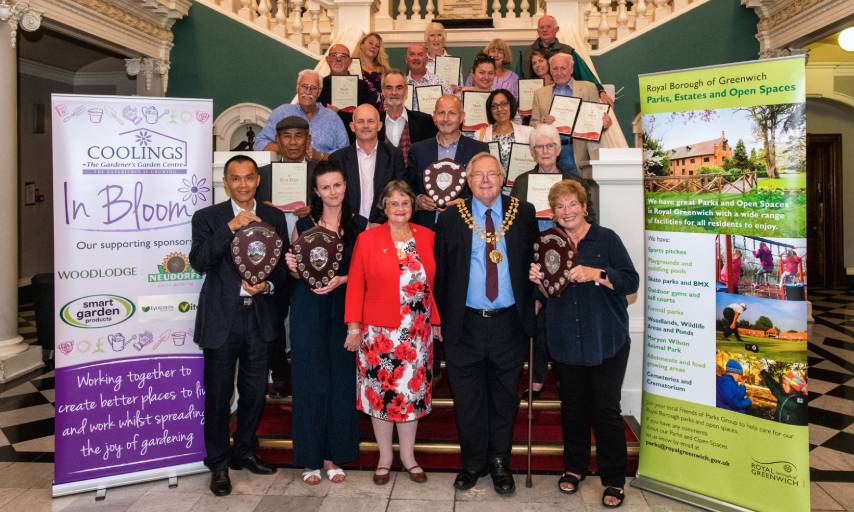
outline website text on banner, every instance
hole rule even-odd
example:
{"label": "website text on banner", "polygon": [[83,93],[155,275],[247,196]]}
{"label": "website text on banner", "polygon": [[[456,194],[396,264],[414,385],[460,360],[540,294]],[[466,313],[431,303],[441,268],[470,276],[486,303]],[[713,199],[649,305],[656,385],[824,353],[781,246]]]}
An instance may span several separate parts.
{"label": "website text on banner", "polygon": [[212,101],[206,100],[99,96],[53,95],[54,233],[56,284],[56,364],[55,495],[68,483],[97,480],[101,483],[116,475],[201,462],[204,457],[203,422],[204,398],[202,354],[191,340],[201,278],[189,265],[192,214],[211,202]]}
{"label": "website text on banner", "polygon": [[765,60],[640,76],[644,136],[647,257],[647,301],[641,447],[638,485],[666,489],[685,500],[694,495],[753,510],[809,509],[809,472],[807,412],[806,203],[805,92],[803,57]]}

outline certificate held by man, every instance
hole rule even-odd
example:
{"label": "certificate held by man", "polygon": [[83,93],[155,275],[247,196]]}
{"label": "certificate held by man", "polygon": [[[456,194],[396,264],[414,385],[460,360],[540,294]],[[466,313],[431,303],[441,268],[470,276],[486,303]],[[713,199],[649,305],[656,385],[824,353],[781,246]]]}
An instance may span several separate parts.
{"label": "certificate held by man", "polygon": [[517,177],[524,173],[534,169],[538,164],[531,153],[529,144],[519,143],[514,142],[511,147],[510,158],[508,163],[507,176],[507,181],[506,185],[512,187]]}
{"label": "certificate held by man", "polygon": [[551,210],[548,200],[548,195],[551,187],[562,179],[561,173],[531,173],[528,177],[527,201],[533,205],[535,209],[537,218],[541,218],[548,219],[552,217]]}
{"label": "certificate held by man", "polygon": [[463,91],[463,98],[464,116],[463,131],[475,131],[481,128],[488,126],[488,120],[486,112],[486,101],[491,93],[487,92]]}
{"label": "certificate held by man", "polygon": [[358,104],[358,82],[359,78],[356,76],[332,76],[331,83],[332,90],[331,93],[331,104],[340,110],[346,112],[352,112]]}
{"label": "certificate held by man", "polygon": [[460,77],[461,61],[460,57],[448,56],[440,56],[435,57],[435,74],[444,80],[450,85],[460,85],[459,81]]}
{"label": "certificate held by man", "polygon": [[440,85],[428,85],[424,86],[419,86],[415,87],[415,93],[417,98],[418,110],[427,114],[432,115],[436,101],[443,95],[442,86]]}
{"label": "certificate held by man", "polygon": [[292,212],[299,208],[307,205],[307,162],[287,163],[272,163],[271,201],[276,208],[286,212]]}
{"label": "certificate held by man", "polygon": [[610,106],[605,103],[583,101],[579,109],[578,115],[572,133],[572,137],[597,142],[599,141],[604,127],[604,118],[609,112]]}
{"label": "certificate held by man", "polygon": [[555,118],[553,124],[558,131],[563,134],[571,134],[580,105],[582,101],[580,98],[570,96],[554,95],[552,99],[552,103],[549,111],[549,115]]}
{"label": "certificate held by man", "polygon": [[519,80],[519,104],[518,113],[522,116],[528,116],[532,114],[533,108],[533,103],[534,91],[543,87],[544,85],[544,80],[540,78],[535,79],[523,79]]}

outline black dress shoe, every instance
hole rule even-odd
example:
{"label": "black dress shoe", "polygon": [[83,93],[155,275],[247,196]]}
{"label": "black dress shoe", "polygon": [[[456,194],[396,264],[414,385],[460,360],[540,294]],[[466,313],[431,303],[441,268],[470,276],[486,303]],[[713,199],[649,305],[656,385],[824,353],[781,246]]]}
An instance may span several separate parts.
{"label": "black dress shoe", "polygon": [[487,470],[477,471],[470,471],[463,468],[458,474],[454,482],[454,487],[458,490],[464,491],[473,488],[477,483],[479,478],[487,474]]}
{"label": "black dress shoe", "polygon": [[513,476],[508,467],[506,462],[502,459],[494,459],[490,464],[490,473],[492,477],[495,492],[501,495],[509,495],[515,493],[515,482]]}
{"label": "black dress shoe", "polygon": [[286,397],[291,394],[290,383],[282,380],[283,381],[273,381],[270,390],[270,397],[278,399]]}
{"label": "black dress shoe", "polygon": [[228,473],[228,469],[222,469],[220,470],[212,470],[212,474],[211,478],[210,487],[211,492],[216,496],[220,497],[229,495],[232,490],[231,482]]}
{"label": "black dress shoe", "polygon": [[246,469],[255,474],[268,475],[276,473],[277,468],[254,455],[250,455],[245,457],[232,459],[229,464],[230,468],[235,470]]}

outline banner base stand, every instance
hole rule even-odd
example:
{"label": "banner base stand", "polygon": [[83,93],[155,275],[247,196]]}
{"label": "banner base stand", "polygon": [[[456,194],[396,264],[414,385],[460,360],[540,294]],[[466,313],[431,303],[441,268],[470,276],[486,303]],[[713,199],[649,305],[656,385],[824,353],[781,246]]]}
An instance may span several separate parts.
{"label": "banner base stand", "polygon": [[663,482],[646,477],[638,476],[631,482],[631,486],[640,489],[654,493],[707,510],[718,512],[751,512],[751,509],[745,508],[711,497],[691,491]]}
{"label": "banner base stand", "polygon": [[111,488],[147,482],[164,479],[168,479],[169,487],[177,487],[177,477],[207,472],[210,470],[201,462],[191,463],[124,474],[60,484],[52,486],[52,498],[91,491],[96,491],[96,500],[103,500],[106,496],[106,489]]}

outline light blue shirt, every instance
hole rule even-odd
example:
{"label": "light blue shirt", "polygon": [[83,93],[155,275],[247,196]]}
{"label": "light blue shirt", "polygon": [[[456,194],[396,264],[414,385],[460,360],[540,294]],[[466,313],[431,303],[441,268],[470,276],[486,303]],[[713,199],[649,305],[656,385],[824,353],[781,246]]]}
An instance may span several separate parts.
{"label": "light blue shirt", "polygon": [[337,114],[318,103],[315,111],[310,121],[298,104],[283,104],[273,110],[263,129],[256,139],[253,148],[257,151],[263,151],[268,144],[275,143],[276,133],[275,126],[283,119],[290,116],[298,116],[308,121],[311,138],[311,145],[315,150],[325,153],[331,153],[337,150],[350,145],[348,135],[343,123]]}
{"label": "light blue shirt", "polygon": [[[561,134],[560,137],[562,142],[569,141],[568,143],[562,144],[560,154],[558,160],[558,166],[565,171],[577,172],[574,156],[574,149],[569,135]],[[573,92],[570,81],[566,84],[561,86],[557,85],[554,85],[553,90],[553,95],[573,96]]]}
{"label": "light blue shirt", "polygon": [[[503,236],[499,238],[496,244],[496,248],[503,256],[501,262],[497,264],[498,276],[498,294],[495,301],[490,301],[486,296],[486,243],[472,229],[472,247],[470,261],[470,270],[466,301],[466,306],[477,309],[489,310],[505,308],[515,304],[510,276],[506,240]],[[484,228],[487,207],[473,196],[471,210],[474,222]],[[502,200],[500,196],[492,206],[491,215],[495,229],[499,230],[502,220]]]}
{"label": "light blue shirt", "polygon": [[[437,148],[438,146],[437,156],[439,160],[447,158],[454,159],[456,154],[460,139],[461,138],[457,138],[457,140],[446,147],[440,143],[437,134]],[[462,135],[459,136],[462,137]]]}

